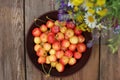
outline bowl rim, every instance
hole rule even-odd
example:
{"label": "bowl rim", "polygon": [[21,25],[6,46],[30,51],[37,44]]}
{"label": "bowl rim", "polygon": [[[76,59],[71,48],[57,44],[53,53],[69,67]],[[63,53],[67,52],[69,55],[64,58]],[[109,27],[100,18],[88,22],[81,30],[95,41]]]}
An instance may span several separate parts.
{"label": "bowl rim", "polygon": [[[41,72],[44,74],[45,73],[41,70],[39,70],[41,69],[37,67],[31,58],[30,55],[28,47],[28,38],[30,34],[32,27],[35,28],[33,27],[35,23],[36,22],[31,22],[33,23],[29,26],[31,27],[29,28],[27,33],[25,42],[26,42],[27,55],[28,55],[30,60],[35,67]],[[57,77],[65,77],[73,74],[77,72],[82,69],[88,62],[92,51],[92,47],[91,46],[90,51],[88,58],[83,66],[83,67],[82,67],[78,70],[71,73],[67,75],[58,76],[52,75],[50,76]],[[55,13],[54,12],[58,14],[58,11],[57,10],[53,10],[53,11],[46,12],[45,14],[40,15],[37,19],[41,18],[41,17],[51,13]],[[89,35],[92,36],[92,34]]]}

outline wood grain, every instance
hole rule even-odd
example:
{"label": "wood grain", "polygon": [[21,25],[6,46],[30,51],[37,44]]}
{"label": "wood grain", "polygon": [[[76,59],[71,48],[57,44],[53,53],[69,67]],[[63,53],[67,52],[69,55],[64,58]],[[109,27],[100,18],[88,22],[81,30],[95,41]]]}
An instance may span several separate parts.
{"label": "wood grain", "polygon": [[24,38],[23,33],[24,29],[23,22],[23,0],[0,0],[0,80],[25,80],[24,69]]}
{"label": "wood grain", "polygon": [[107,35],[103,37],[101,37],[101,45],[100,49],[101,47],[100,52],[101,50],[100,55],[100,80],[120,80],[120,45],[118,51],[113,54],[111,50],[108,46],[108,39],[115,37],[117,34],[113,34],[115,33],[111,30],[114,30],[112,29],[108,31],[107,30]]}
{"label": "wood grain", "polygon": [[73,76],[74,79],[72,80],[98,80],[99,64],[99,45],[97,44],[96,43],[93,47],[91,56],[88,62],[82,70],[81,70]]}
{"label": "wood grain", "polygon": [[[41,15],[51,10],[53,10],[53,8],[54,7],[50,6],[50,1],[52,0],[26,0],[25,3],[25,30],[26,36],[28,31],[30,27],[30,26],[34,20],[34,19],[39,17]],[[27,75],[27,80],[59,80],[59,78],[49,77],[51,78],[46,78],[44,74],[43,74],[37,69],[35,67],[31,62],[29,59],[27,54],[26,53],[27,57],[26,55],[26,61]]]}
{"label": "wood grain", "polygon": [[[43,80],[81,80],[79,79],[86,80],[97,80],[98,76],[98,70],[99,66],[98,68],[99,57],[98,59],[99,53],[99,46],[97,45],[93,47],[95,48],[93,49],[91,57],[89,61],[84,68],[75,74],[73,74],[73,75],[61,78],[53,78],[55,77],[46,78],[45,75],[41,74],[43,73],[39,73],[41,72],[34,67],[34,66],[29,60],[28,55],[27,58],[27,80],[36,80],[34,79]],[[26,35],[27,33],[27,32],[31,24],[35,17],[37,17],[42,14],[43,14],[48,11],[52,10],[52,9],[49,4],[50,3],[49,0],[34,0],[36,1],[31,0],[27,0],[25,3],[25,12],[26,10],[25,14],[26,18],[25,16],[26,20]],[[90,76],[95,76],[93,77]]]}
{"label": "wood grain", "polygon": [[99,46],[98,45],[94,45],[93,48],[92,53],[89,60],[85,66],[80,70],[72,75],[62,79],[63,80],[98,80],[98,76],[99,66]]}
{"label": "wood grain", "polygon": [[[106,38],[102,38],[101,41],[102,45],[101,43],[101,51],[100,55],[101,53],[100,66],[100,80],[120,80],[120,64],[119,66],[120,62],[120,47],[117,53],[116,51],[116,54],[112,54],[110,50],[106,44],[104,44],[108,41],[106,41],[107,39]],[[110,33],[108,36],[109,38]]]}
{"label": "wood grain", "polygon": [[[50,5],[52,0],[4,0],[0,0],[0,80],[120,80],[120,48],[117,53],[118,54],[112,55],[108,47],[104,44],[106,41],[107,40],[103,38],[102,37],[100,49],[97,41],[97,44],[93,46],[92,54],[88,62],[85,66],[85,67],[80,70],[72,75],[65,77],[60,77],[62,78],[56,77],[52,77],[46,78],[46,76],[37,69],[35,67],[31,62],[27,54],[27,50],[24,54],[24,36],[26,37],[28,31],[31,25],[35,18],[38,18],[40,15],[45,13],[54,9],[54,7]],[[24,33],[24,22],[25,24],[25,36]],[[100,50],[100,57],[99,54],[99,48]],[[99,56],[100,58],[100,65],[99,62]],[[24,63],[26,63],[26,66],[24,66]],[[24,12],[24,8],[25,10],[25,15]],[[26,57],[26,60],[23,59]],[[25,9],[24,7],[25,5]],[[25,22],[24,20],[25,18]]]}

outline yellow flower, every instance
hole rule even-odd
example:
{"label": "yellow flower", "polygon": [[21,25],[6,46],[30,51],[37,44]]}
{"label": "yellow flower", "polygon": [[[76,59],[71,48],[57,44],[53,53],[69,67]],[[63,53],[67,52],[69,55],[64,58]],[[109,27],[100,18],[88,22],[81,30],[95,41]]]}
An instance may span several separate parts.
{"label": "yellow flower", "polygon": [[95,5],[91,2],[87,1],[86,4],[86,6],[89,8],[91,8]]}
{"label": "yellow flower", "polygon": [[93,9],[88,9],[88,11],[90,14],[94,14],[95,12],[95,10]]}
{"label": "yellow flower", "polygon": [[74,6],[78,6],[82,4],[83,2],[83,0],[70,0],[70,1]]}
{"label": "yellow flower", "polygon": [[101,6],[105,5],[106,1],[107,0],[97,0],[96,5]]}
{"label": "yellow flower", "polygon": [[84,0],[84,3],[80,6],[84,9],[85,9],[86,12],[89,8],[93,8],[94,7],[94,3],[89,0]]}
{"label": "yellow flower", "polygon": [[106,15],[108,10],[105,8],[105,9],[98,11],[97,10],[97,14],[101,16],[102,17]]}
{"label": "yellow flower", "polygon": [[80,22],[81,24],[83,22],[84,18],[84,16],[80,14],[80,15],[76,17],[76,20]]}
{"label": "yellow flower", "polygon": [[76,5],[74,8],[74,11],[78,11],[79,9]]}
{"label": "yellow flower", "polygon": [[94,2],[94,0],[89,0],[92,2]]}
{"label": "yellow flower", "polygon": [[72,11],[68,11],[68,14],[72,14]]}

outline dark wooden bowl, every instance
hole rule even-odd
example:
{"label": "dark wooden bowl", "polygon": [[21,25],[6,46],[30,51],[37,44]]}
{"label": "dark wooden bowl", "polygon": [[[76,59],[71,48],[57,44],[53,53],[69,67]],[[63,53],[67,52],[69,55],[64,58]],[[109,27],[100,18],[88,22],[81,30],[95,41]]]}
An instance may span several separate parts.
{"label": "dark wooden bowl", "polygon": [[[87,48],[86,52],[84,52],[82,58],[76,61],[78,62],[74,65],[72,66],[66,66],[64,71],[61,73],[57,71],[57,70],[53,68],[51,71],[50,75],[52,76],[61,77],[70,75],[78,71],[83,68],[88,61],[89,58],[91,53],[91,48]],[[38,57],[37,57],[35,52],[34,49],[34,45],[35,45],[33,41],[34,36],[33,38],[32,34],[32,30],[36,27],[38,26],[35,25],[35,21],[30,27],[30,28],[27,35],[27,37],[26,41],[27,39],[26,44],[27,42],[26,46],[28,53],[28,55],[31,61],[35,66],[37,68],[44,73],[42,69],[42,67],[40,64],[39,65],[37,61]],[[52,12],[47,12],[49,13],[44,14],[38,18],[38,19],[42,20],[46,22],[48,19],[45,17],[47,16],[52,19],[55,20],[57,20],[57,16],[58,12],[56,11],[50,11]],[[85,32],[83,32],[83,36],[84,34],[86,41],[85,39],[85,44],[92,38],[91,35],[91,33]],[[36,21],[36,22],[38,25],[45,24],[44,22],[40,21]],[[50,65],[45,65],[46,72],[47,71],[48,71],[50,67]]]}

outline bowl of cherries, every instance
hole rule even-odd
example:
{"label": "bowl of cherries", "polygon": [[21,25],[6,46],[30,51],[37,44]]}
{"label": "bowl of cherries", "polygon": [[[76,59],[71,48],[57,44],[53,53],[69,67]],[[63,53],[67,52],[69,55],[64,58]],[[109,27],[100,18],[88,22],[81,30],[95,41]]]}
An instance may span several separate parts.
{"label": "bowl of cherries", "polygon": [[88,61],[91,53],[91,48],[87,48],[86,44],[92,37],[91,38],[91,33],[87,32],[84,32],[76,27],[75,23],[74,23],[71,21],[59,21],[58,18],[58,12],[56,11],[51,11],[40,16],[36,21],[32,23],[28,32],[26,41],[26,45],[28,53],[28,55],[31,61],[35,66],[36,68],[45,74],[49,74],[49,75],[58,77],[67,76],[72,74],[78,71],[83,68]]}

